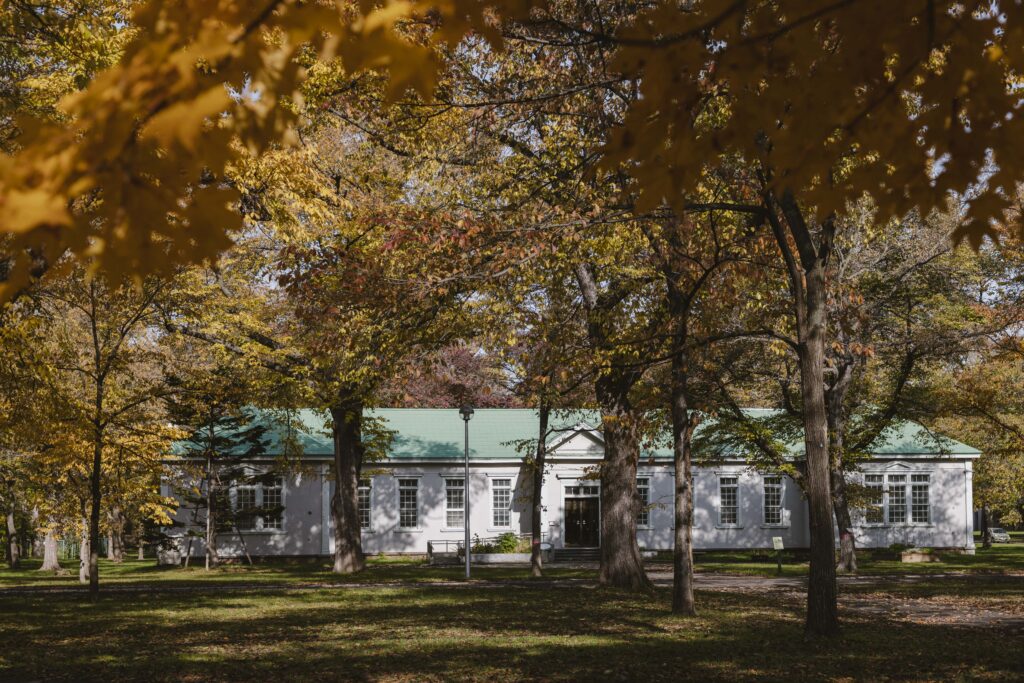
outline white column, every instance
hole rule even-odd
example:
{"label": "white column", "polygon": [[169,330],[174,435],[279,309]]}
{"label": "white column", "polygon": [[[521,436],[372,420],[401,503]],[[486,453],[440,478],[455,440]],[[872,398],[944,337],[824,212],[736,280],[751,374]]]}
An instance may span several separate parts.
{"label": "white column", "polygon": [[321,468],[321,493],[322,497],[321,514],[321,551],[323,555],[329,555],[331,551],[331,543],[330,522],[331,516],[330,503],[330,489],[328,477],[329,470],[329,466],[323,465]]}
{"label": "white column", "polygon": [[970,554],[974,554],[976,547],[974,542],[973,513],[973,462],[968,459],[965,463],[965,522],[966,538],[965,549]]}

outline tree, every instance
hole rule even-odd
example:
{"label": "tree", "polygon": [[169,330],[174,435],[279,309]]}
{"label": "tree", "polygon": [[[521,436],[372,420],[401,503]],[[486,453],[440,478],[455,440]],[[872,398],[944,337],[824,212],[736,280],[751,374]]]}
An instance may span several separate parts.
{"label": "tree", "polygon": [[475,344],[458,343],[427,352],[417,357],[411,358],[383,390],[385,401],[403,407],[453,408],[465,404],[480,408],[497,408],[520,407],[520,400],[509,389],[505,368],[500,365],[498,357]]}
{"label": "tree", "polygon": [[48,360],[49,367],[38,376],[69,434],[69,443],[56,450],[72,457],[82,458],[85,454],[74,450],[76,436],[80,445],[88,444],[88,537],[89,541],[88,574],[91,596],[95,596],[99,590],[98,557],[104,488],[105,458],[112,452],[142,456],[154,468],[177,432],[154,421],[153,410],[164,390],[161,373],[155,364],[158,351],[148,333],[155,322],[155,303],[164,290],[163,282],[145,281],[139,290],[129,286],[114,287],[76,271],[64,279],[53,281],[37,295],[53,345],[53,354]]}
{"label": "tree", "polygon": [[707,392],[695,391],[694,381],[707,373],[710,360],[705,348],[717,337],[739,303],[730,293],[730,271],[750,261],[758,246],[757,233],[738,215],[713,211],[701,217],[692,213],[679,218],[668,216],[660,222],[646,226],[644,233],[651,249],[651,264],[662,276],[663,286],[660,298],[667,313],[668,329],[664,343],[664,353],[669,362],[667,397],[675,477],[672,611],[689,617],[696,613],[693,585],[692,527],[693,513],[692,441],[694,432],[702,419],[702,413],[711,407]]}
{"label": "tree", "polygon": [[[244,463],[265,454],[267,425],[255,420],[251,403],[251,384],[241,377],[238,368],[226,364],[196,369],[175,381],[179,390],[173,398],[171,417],[190,434],[179,443],[179,456],[188,461],[202,461],[198,491],[191,481],[182,500],[193,509],[193,518],[198,521],[200,509],[205,527],[204,539],[207,571],[218,563],[218,533],[234,531],[242,539],[237,518],[238,513],[230,499],[229,486],[238,483],[251,483],[254,478],[273,476],[273,472],[262,472],[252,476]],[[246,510],[245,514],[277,514],[281,511],[254,509]]]}

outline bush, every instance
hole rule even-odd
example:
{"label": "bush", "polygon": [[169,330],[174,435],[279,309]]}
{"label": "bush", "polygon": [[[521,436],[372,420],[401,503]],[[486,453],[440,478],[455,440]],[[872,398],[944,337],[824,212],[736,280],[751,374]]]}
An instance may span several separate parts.
{"label": "bush", "polygon": [[495,539],[482,542],[479,536],[474,536],[474,541],[472,545],[472,552],[482,554],[509,554],[519,552],[529,552],[529,540],[525,539],[521,541],[515,533],[507,532]]}

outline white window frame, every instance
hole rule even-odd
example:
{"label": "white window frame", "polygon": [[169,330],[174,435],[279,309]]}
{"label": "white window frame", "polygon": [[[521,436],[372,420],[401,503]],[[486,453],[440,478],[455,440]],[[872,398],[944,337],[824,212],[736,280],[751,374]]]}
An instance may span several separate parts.
{"label": "white window frame", "polygon": [[[258,510],[264,506],[264,489],[280,489],[281,508],[279,527],[267,527],[265,518],[258,514],[253,516],[253,525],[247,528],[239,526],[238,531],[244,533],[281,534],[285,533],[286,523],[286,498],[287,490],[285,478],[279,475],[275,477],[277,484],[272,486],[265,486],[262,482],[244,483],[232,482],[230,486],[230,501],[236,522],[239,515],[238,502],[238,493],[241,489],[253,491],[253,507]],[[257,474],[253,476],[261,476]]]}
{"label": "white window frame", "polygon": [[[717,476],[718,482],[718,528],[741,528],[739,512],[740,510],[740,477],[738,473],[722,473]],[[729,507],[735,507],[735,522],[727,522],[723,521],[723,514],[725,507],[723,504],[723,480],[731,479],[734,483],[729,486],[735,490],[735,504]]]}
{"label": "white window frame", "polygon": [[[396,476],[397,489],[398,517],[397,523],[399,531],[419,531],[422,529],[421,525],[422,517],[420,509],[420,476]],[[415,491],[416,497],[416,505],[414,510],[416,515],[416,526],[402,526],[402,493],[403,489],[411,489]],[[415,482],[415,486],[403,486],[402,481]]]}
{"label": "white window frame", "polygon": [[[513,495],[515,488],[515,483],[513,475],[503,476],[496,475],[490,478],[490,496],[491,508],[490,529],[497,530],[507,530],[512,528],[512,509]],[[500,509],[496,503],[496,494],[499,492],[507,492],[508,500],[504,509]],[[495,518],[498,512],[504,512],[507,516],[507,524],[502,524],[498,523]],[[507,482],[507,485],[498,486],[497,482]]]}
{"label": "white window frame", "polygon": [[[931,473],[925,472],[911,472],[909,484],[908,482],[909,496],[908,504],[909,510],[909,524],[917,526],[922,525],[926,526],[932,523]],[[915,502],[915,490],[922,486],[924,487],[925,499],[923,504],[925,511],[925,519],[922,521],[915,519],[916,508],[920,503]]]}
{"label": "white window frame", "polygon": [[[869,508],[864,508],[862,512],[864,524],[868,526],[885,526],[887,517],[885,504],[886,496],[886,478],[884,473],[880,472],[865,472],[864,487],[875,491],[877,496],[877,504],[873,505],[869,504],[870,507],[875,507],[879,518],[871,521],[868,517]],[[879,481],[873,481],[869,484],[866,477],[875,477]]]}
{"label": "white window frame", "polygon": [[[933,478],[933,470],[919,471],[903,469],[896,471],[874,470],[863,472],[865,486],[867,486],[867,476],[881,477],[882,502],[880,506],[881,514],[881,521],[867,521],[867,509],[862,510],[863,525],[869,527],[927,527],[933,525],[933,498],[931,493]],[[927,521],[914,521],[914,486],[927,485]],[[903,521],[893,521],[893,508],[892,501],[896,492],[902,497]],[[876,488],[880,484],[876,482],[871,485]],[[926,481],[914,480],[926,477]]]}
{"label": "white window frame", "polygon": [[[784,475],[780,474],[764,474],[762,477],[762,526],[765,528],[787,528],[789,525],[788,520],[787,509],[785,504],[786,484]],[[778,521],[769,521],[768,516],[769,509],[768,502],[768,497],[769,487],[778,491],[778,503],[772,508],[776,508],[778,513]],[[771,479],[777,480],[777,483],[768,484]]]}
{"label": "white window frame", "polygon": [[[638,476],[636,482],[637,491],[640,507],[637,512],[637,529],[650,529],[651,497],[651,486],[652,478],[649,476]],[[645,495],[641,495],[641,491],[645,491]]]}
{"label": "white window frame", "polygon": [[[372,531],[373,523],[373,477],[365,477],[359,479],[357,487],[357,514],[360,519],[360,527],[361,531]],[[366,525],[362,525],[364,509],[366,510]],[[363,501],[364,492],[366,504],[364,508]]]}
{"label": "white window frame", "polygon": [[[464,477],[450,476],[443,477],[444,491],[444,521],[443,530],[460,531],[465,530],[466,504],[466,497],[467,493]],[[461,507],[450,507],[449,491],[461,491],[462,494]],[[452,513],[461,513],[462,524],[451,524],[449,518]],[[449,486],[450,483],[454,485]]]}

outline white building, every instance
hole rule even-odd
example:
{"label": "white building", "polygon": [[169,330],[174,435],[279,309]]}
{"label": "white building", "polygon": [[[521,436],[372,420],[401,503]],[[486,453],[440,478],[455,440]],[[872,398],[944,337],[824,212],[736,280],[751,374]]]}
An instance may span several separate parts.
{"label": "white building", "polygon": [[[463,423],[456,409],[386,409],[371,412],[395,433],[385,461],[365,464],[359,499],[365,553],[426,553],[428,542],[459,541],[464,537]],[[961,443],[931,433],[916,423],[903,423],[888,430],[873,449],[874,457],[862,466],[862,482],[877,492],[875,506],[857,513],[857,547],[887,547],[894,544],[973,550],[972,464],[979,452]],[[695,550],[771,548],[773,537],[782,537],[786,548],[807,548],[809,541],[807,506],[798,487],[787,476],[754,470],[737,455],[721,454],[694,467],[695,509],[693,536]],[[332,441],[323,415],[306,410],[299,415],[307,430],[299,436],[303,450],[301,466],[269,483],[239,488],[231,494],[240,513],[248,506],[282,508],[280,515],[246,518],[242,532],[248,552],[256,556],[329,556],[333,545],[330,516]],[[470,422],[470,514],[472,535],[487,538],[510,532],[528,535],[530,528],[532,476],[516,447],[537,437],[537,416],[534,410],[478,409]],[[600,546],[600,482],[592,476],[604,453],[599,414],[576,410],[552,421],[560,425],[550,439],[543,495],[543,528],[554,549]],[[638,542],[643,549],[671,549],[673,542],[673,470],[670,448],[643,451],[638,470],[638,494],[645,503],[639,518]],[[175,527],[167,529],[183,553],[189,546],[194,557],[203,554],[201,537],[185,542],[185,527],[197,518],[180,508]],[[241,553],[238,533],[218,537],[219,552],[223,557]],[[275,433],[270,440],[267,458],[250,464],[255,472],[272,467],[281,441]]]}

